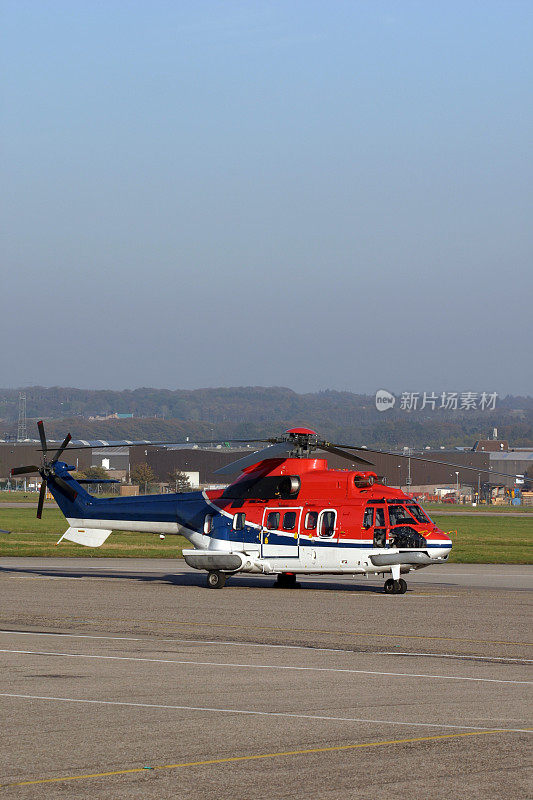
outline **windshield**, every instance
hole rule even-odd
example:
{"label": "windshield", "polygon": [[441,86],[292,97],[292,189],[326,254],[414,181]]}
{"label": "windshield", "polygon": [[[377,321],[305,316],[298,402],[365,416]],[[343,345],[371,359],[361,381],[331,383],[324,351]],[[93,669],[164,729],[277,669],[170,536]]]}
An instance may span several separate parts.
{"label": "windshield", "polygon": [[388,507],[390,524],[392,526],[404,524],[413,524],[413,518],[407,511],[404,506],[398,505],[392,505]]}
{"label": "windshield", "polygon": [[419,505],[415,503],[409,503],[407,506],[408,511],[415,517],[418,522],[425,524],[432,521],[430,519]]}

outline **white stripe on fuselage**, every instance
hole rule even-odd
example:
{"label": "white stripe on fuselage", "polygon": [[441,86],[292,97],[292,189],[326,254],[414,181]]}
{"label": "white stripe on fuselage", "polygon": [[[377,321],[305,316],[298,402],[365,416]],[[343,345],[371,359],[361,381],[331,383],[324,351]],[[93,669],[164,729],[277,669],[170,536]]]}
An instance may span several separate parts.
{"label": "white stripe on fuselage", "polygon": [[[207,549],[211,541],[215,538],[175,522],[128,520],[85,518],[67,518],[69,525],[74,528],[103,529],[131,532],[141,532],[170,535],[184,535],[196,548]],[[378,553],[384,553],[391,554],[398,551],[391,549],[373,549],[371,539],[344,539],[340,540],[343,546],[342,550],[351,549],[345,545],[354,545],[361,557]],[[326,549],[336,549],[335,545],[340,544],[337,539],[326,539],[322,540],[318,537],[311,537],[300,533],[300,547],[319,548],[326,543],[330,546]],[[432,540],[431,544],[447,550],[451,546],[449,542]],[[285,531],[269,531],[269,535],[290,536]],[[238,544],[242,546],[240,541],[229,539],[228,544],[233,545]],[[261,526],[251,523],[246,523],[256,528],[261,528]],[[227,512],[221,512],[226,516],[231,517]],[[280,543],[279,547],[286,546]],[[362,549],[361,545],[368,546]],[[245,544],[243,550],[247,549]]]}
{"label": "white stripe on fuselage", "polygon": [[[208,497],[205,491],[202,491],[202,495],[206,503],[215,510],[221,515],[226,517],[231,520],[234,520],[234,515],[228,512],[221,508],[208,498]],[[262,525],[246,520],[246,527],[249,527],[261,530]]]}

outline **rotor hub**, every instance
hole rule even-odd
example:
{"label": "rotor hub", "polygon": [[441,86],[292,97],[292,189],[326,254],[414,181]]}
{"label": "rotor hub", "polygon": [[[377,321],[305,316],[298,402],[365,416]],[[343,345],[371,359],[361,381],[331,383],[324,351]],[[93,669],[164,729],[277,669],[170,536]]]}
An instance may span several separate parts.
{"label": "rotor hub", "polygon": [[288,441],[294,445],[290,455],[297,458],[307,458],[313,450],[317,449],[319,443],[317,433],[311,429],[305,428],[294,428],[286,431],[285,436],[279,441]]}

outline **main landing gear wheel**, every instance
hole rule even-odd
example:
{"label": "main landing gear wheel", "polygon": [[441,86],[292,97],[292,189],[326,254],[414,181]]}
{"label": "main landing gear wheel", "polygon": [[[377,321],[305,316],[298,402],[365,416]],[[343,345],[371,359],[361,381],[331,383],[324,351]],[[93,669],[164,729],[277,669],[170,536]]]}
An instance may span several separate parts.
{"label": "main landing gear wheel", "polygon": [[209,571],[207,577],[207,587],[215,589],[221,589],[225,585],[226,579],[226,575],[220,571],[217,570],[213,571]]}
{"label": "main landing gear wheel", "polygon": [[385,581],[384,588],[384,592],[388,594],[404,594],[407,590],[407,584],[405,580],[401,578],[397,581],[390,578]]}
{"label": "main landing gear wheel", "polygon": [[296,575],[293,573],[278,573],[276,581],[274,585],[277,588],[299,588],[299,585],[296,580]]}

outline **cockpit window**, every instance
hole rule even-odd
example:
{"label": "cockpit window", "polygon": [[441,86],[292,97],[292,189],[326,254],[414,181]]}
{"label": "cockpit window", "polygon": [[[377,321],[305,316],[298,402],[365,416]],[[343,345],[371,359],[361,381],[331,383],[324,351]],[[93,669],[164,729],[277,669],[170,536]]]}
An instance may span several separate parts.
{"label": "cockpit window", "polygon": [[392,505],[388,507],[389,513],[390,526],[409,524],[413,524],[413,518],[402,505]]}
{"label": "cockpit window", "polygon": [[427,540],[411,526],[400,526],[392,530],[389,542],[390,546],[400,548],[423,548],[427,546]]}
{"label": "cockpit window", "polygon": [[412,514],[419,523],[426,524],[432,522],[429,518],[418,504],[414,503],[410,503],[406,506],[408,510]]}
{"label": "cockpit window", "polygon": [[385,517],[384,508],[379,506],[376,510],[375,526],[378,527],[384,527],[385,525]]}
{"label": "cockpit window", "polygon": [[364,512],[363,525],[365,529],[371,528],[373,524],[374,514],[374,507],[367,507]]}

